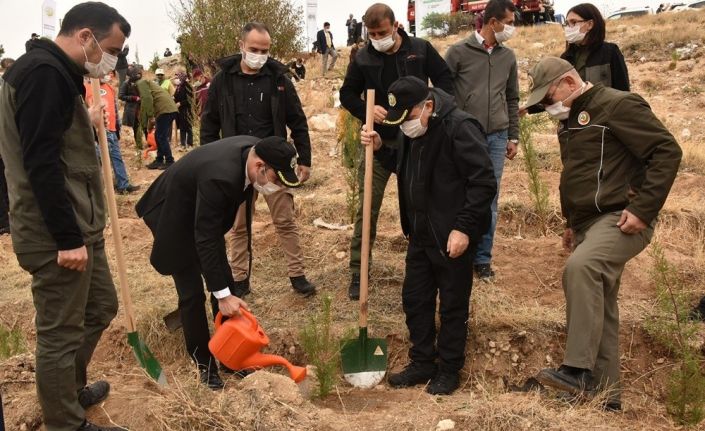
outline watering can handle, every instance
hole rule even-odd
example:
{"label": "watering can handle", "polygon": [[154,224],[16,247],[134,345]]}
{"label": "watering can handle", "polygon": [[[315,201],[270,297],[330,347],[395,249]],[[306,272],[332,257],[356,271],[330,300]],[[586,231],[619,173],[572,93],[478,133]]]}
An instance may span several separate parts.
{"label": "watering can handle", "polygon": [[[250,321],[253,330],[256,330],[258,326],[258,322],[254,315],[245,308],[241,306],[240,311],[240,315]],[[219,311],[216,316],[214,324],[216,331],[222,324],[223,316],[221,312]]]}

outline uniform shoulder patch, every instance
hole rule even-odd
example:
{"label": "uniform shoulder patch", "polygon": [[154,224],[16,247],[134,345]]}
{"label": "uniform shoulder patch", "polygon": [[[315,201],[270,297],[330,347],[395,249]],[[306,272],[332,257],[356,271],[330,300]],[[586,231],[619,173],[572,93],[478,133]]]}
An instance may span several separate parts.
{"label": "uniform shoulder patch", "polygon": [[579,113],[578,117],[578,121],[579,125],[584,126],[588,125],[589,124],[591,119],[590,115],[587,111],[583,111]]}

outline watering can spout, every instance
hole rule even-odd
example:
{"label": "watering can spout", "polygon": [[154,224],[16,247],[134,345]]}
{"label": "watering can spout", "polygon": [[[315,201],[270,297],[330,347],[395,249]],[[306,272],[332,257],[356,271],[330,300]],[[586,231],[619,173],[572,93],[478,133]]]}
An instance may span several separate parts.
{"label": "watering can spout", "polygon": [[283,357],[277,355],[258,353],[256,353],[243,361],[241,365],[241,369],[257,369],[276,365],[280,365],[286,367],[292,379],[297,383],[303,381],[306,376],[306,368],[293,365]]}

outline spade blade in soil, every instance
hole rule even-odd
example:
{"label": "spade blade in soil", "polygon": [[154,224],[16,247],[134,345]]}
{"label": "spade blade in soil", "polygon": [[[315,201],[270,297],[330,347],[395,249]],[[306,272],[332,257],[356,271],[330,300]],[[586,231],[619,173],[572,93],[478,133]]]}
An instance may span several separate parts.
{"label": "spade blade in soil", "polygon": [[166,378],[162,369],[158,361],[145,343],[139,338],[139,334],[136,332],[128,333],[128,343],[132,348],[135,355],[141,367],[146,370],[148,374],[162,386],[167,386]]}
{"label": "spade blade in soil", "polygon": [[356,339],[347,340],[342,343],[341,353],[342,367],[345,379],[351,384],[356,387],[365,388],[372,388],[381,382],[386,372],[387,364],[387,346],[386,339],[380,338],[367,338],[367,327],[361,327],[359,331],[359,337]]}

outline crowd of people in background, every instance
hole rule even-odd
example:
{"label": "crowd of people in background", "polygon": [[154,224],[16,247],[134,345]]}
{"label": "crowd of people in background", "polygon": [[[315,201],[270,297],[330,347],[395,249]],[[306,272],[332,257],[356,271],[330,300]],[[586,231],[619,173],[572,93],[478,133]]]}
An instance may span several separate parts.
{"label": "crowd of people in background", "polygon": [[[0,62],[6,84],[0,92],[0,119],[0,138],[0,234],[11,233],[22,266],[32,273],[35,299],[45,294],[34,288],[47,282],[42,272],[62,268],[78,270],[46,288],[80,286],[85,295],[102,294],[102,315],[97,317],[76,298],[57,299],[55,306],[82,316],[80,324],[72,321],[47,322],[48,312],[37,300],[37,341],[47,344],[37,351],[37,386],[47,429],[110,430],[87,423],[84,410],[107,396],[106,384],[88,386],[84,371],[96,342],[118,309],[102,239],[103,209],[95,151],[75,144],[92,138],[103,105],[116,192],[135,194],[141,187],[131,183],[121,149],[122,126],[131,128],[138,151],[153,138],[156,156],[144,167],[163,171],[135,207],[155,237],[150,261],[158,272],[172,276],[179,300],[186,349],[200,372],[200,381],[213,390],[224,387],[219,372],[236,372],[216,363],[207,346],[209,337],[203,280],[211,298],[213,314],[235,315],[252,289],[252,222],[255,201],[262,194],[271,214],[292,290],[304,298],[316,293],[316,286],[307,277],[292,190],[310,180],[312,163],[311,136],[296,86],[308,76],[302,55],[284,64],[270,56],[273,42],[266,23],[250,22],[241,31],[238,54],[223,59],[212,77],[187,55],[172,77],[160,66],[151,80],[141,65],[128,63],[130,26],[116,10],[101,3],[84,3],[68,11],[56,42],[32,34],[22,58]],[[631,92],[627,66],[618,45],[606,41],[605,21],[596,6],[586,2],[568,10],[564,32],[566,47],[560,57],[545,57],[532,66],[528,102],[521,106],[516,53],[506,43],[520,31],[515,27],[516,7],[511,0],[490,0],[471,33],[441,55],[429,41],[408,35],[388,4],[372,4],[359,21],[351,14],[346,22],[347,45],[353,47],[340,92],[341,107],[365,123],[365,89],[375,88],[374,128],[361,131],[361,145],[371,145],[375,151],[370,235],[373,246],[388,179],[396,175],[402,233],[409,240],[401,299],[410,339],[409,364],[387,379],[393,388],[424,384],[431,395],[452,394],[460,385],[460,371],[464,368],[473,278],[490,284],[497,275],[493,263],[499,192],[505,162],[518,155],[520,116],[546,112],[557,121],[563,168],[560,198],[566,225],[562,243],[571,254],[564,271],[567,329],[565,358],[559,368],[542,370],[536,377],[542,384],[575,394],[606,389],[605,410],[621,410],[617,292],[625,263],[641,252],[653,236],[655,220],[672,186],[681,157],[679,145],[641,97]],[[363,206],[361,201],[356,212],[350,247],[348,298],[359,301]],[[327,21],[314,41],[314,50],[321,55],[321,77],[335,68],[338,53]],[[84,360],[59,369],[56,363],[58,355],[77,355],[76,341],[85,345]],[[58,149],[64,146],[70,153],[67,176],[59,169]],[[101,96],[96,98],[84,75],[100,79]],[[173,124],[178,128],[180,161],[172,153]],[[31,70],[32,60],[53,64],[52,70]],[[360,161],[359,192],[364,193],[364,161]],[[701,319],[705,313],[705,297],[692,316]],[[50,382],[58,379],[72,388],[69,392]],[[72,391],[77,375],[83,392]],[[32,116],[15,106],[33,106]],[[8,198],[8,182],[19,194]],[[630,184],[631,195],[622,194],[623,184]],[[195,138],[194,121],[201,121]]]}

